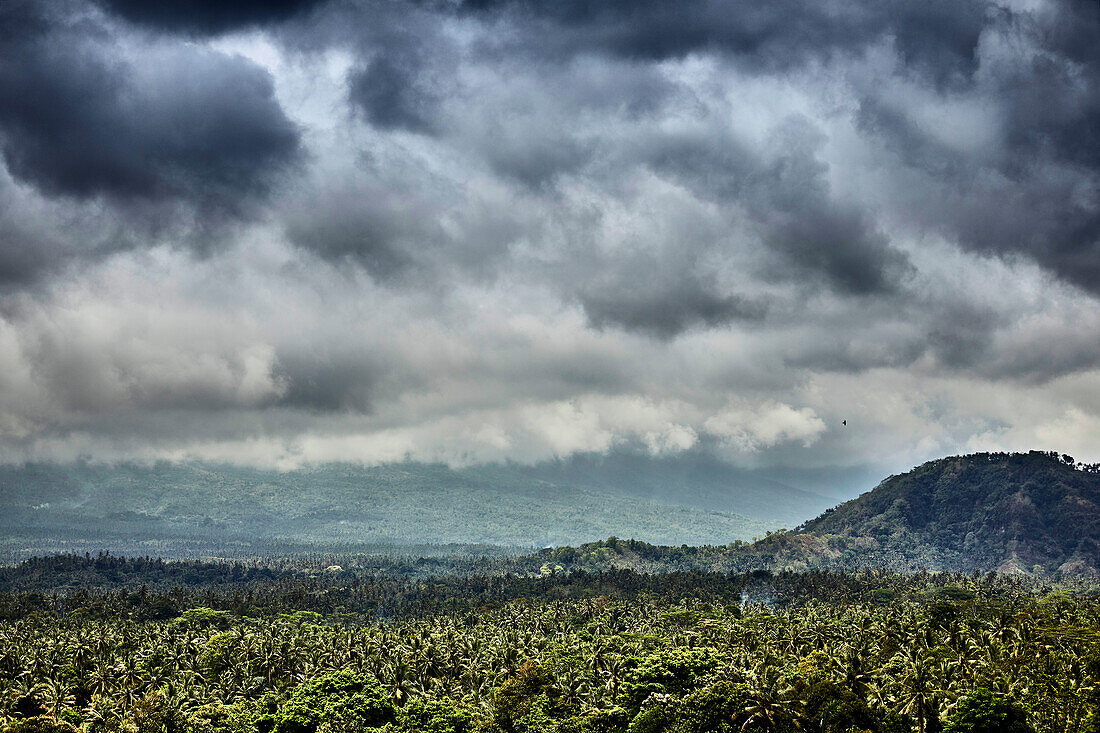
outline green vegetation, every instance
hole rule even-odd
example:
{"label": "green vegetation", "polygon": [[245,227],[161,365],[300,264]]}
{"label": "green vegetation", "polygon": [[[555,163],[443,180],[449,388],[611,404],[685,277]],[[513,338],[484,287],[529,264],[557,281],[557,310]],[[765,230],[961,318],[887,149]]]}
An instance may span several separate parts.
{"label": "green vegetation", "polygon": [[961,698],[944,729],[944,733],[1028,733],[1031,729],[1027,720],[1027,710],[1014,702],[1010,696],[996,693],[986,688],[977,688]]}
{"label": "green vegetation", "polygon": [[[640,466],[583,469],[567,464],[538,467],[487,466],[456,470],[439,465],[407,463],[373,467],[334,464],[287,472],[197,463],[111,466],[79,463],[0,468],[0,560],[19,560],[37,554],[97,551],[107,546],[124,554],[167,557],[292,555],[304,552],[392,552],[395,546],[462,544],[481,554],[501,554],[488,546],[530,548],[584,542],[610,535],[630,536],[656,543],[723,544],[734,539],[744,540],[801,520],[829,504],[823,497],[745,476],[746,485],[730,485],[717,469],[679,477],[666,467],[663,475],[678,483],[659,491]],[[422,546],[409,551],[419,555],[439,553]]]}
{"label": "green vegetation", "polygon": [[1069,456],[1034,451],[1028,454],[977,454],[931,461],[903,475],[890,477],[872,491],[805,524],[797,531],[826,540],[841,562],[863,566],[884,566],[899,570],[927,568],[958,571],[989,570],[1010,573],[1093,575],[1100,569],[1100,471],[1091,466],[1077,466]]}
{"label": "green vegetation", "polygon": [[[1099,472],[1054,454],[983,454],[928,463],[793,531],[773,532],[754,544],[664,547],[618,538],[524,555],[460,553],[430,558],[308,554],[229,563],[72,554],[30,559],[0,571],[0,733],[796,733],[1092,733],[1100,729],[1100,604],[1096,582]],[[893,573],[924,565],[949,571]]]}
{"label": "green vegetation", "polygon": [[[1095,576],[1100,570],[1100,471],[1054,453],[980,454],[936,460],[884,481],[873,490],[787,532],[762,520],[657,501],[688,499],[684,485],[651,500],[628,496],[622,487],[579,488],[569,483],[581,469],[486,467],[461,472],[414,463],[368,469],[332,466],[283,474],[227,467],[215,469],[194,465],[110,468],[81,465],[65,468],[34,466],[0,471],[6,489],[0,502],[0,552],[16,558],[35,554],[35,548],[123,548],[140,555],[267,557],[265,569],[298,567],[301,556],[410,575],[519,573],[628,568],[646,572],[695,569],[722,572],[876,568],[908,573],[920,570],[1021,573],[1059,578]],[[615,534],[633,533],[633,540],[610,539],[523,557],[531,547],[605,535],[610,527]],[[521,551],[490,545],[441,545],[442,541],[492,542],[529,548]],[[660,547],[640,540],[647,538],[691,543]],[[643,483],[638,495],[659,495]],[[535,479],[546,475],[563,483]],[[435,543],[410,548],[409,542]],[[254,564],[242,572],[260,572]]]}
{"label": "green vegetation", "polygon": [[24,592],[0,595],[0,726],[4,733],[210,733],[723,733],[772,731],[906,733],[932,732],[1085,733],[1100,719],[1100,603],[1094,595],[1054,590],[1024,579],[993,575],[893,575],[881,572],[718,575],[697,572],[644,575],[621,570],[606,577],[581,572],[553,577],[398,579],[361,595],[365,579],[334,581],[287,576],[223,587],[130,592],[91,588],[63,594]]}

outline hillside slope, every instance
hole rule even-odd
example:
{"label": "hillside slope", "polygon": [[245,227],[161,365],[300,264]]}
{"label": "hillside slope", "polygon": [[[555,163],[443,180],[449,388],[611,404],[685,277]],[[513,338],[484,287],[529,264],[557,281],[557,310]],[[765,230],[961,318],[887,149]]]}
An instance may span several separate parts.
{"label": "hillside slope", "polygon": [[572,487],[607,492],[670,506],[685,506],[703,510],[734,513],[765,521],[769,527],[792,527],[835,503],[834,499],[775,480],[754,471],[735,467],[707,455],[684,455],[668,458],[613,453],[609,455],[579,455],[563,461],[551,461],[528,466],[514,464],[481,466],[458,470],[458,474],[513,485]]}
{"label": "hillside slope", "polygon": [[[720,485],[717,475],[693,492],[685,479],[675,492],[659,494],[633,484],[617,465],[523,467],[492,466],[453,470],[441,465],[408,463],[372,467],[332,464],[286,472],[201,463],[104,465],[80,463],[0,468],[0,554],[12,559],[47,552],[113,550],[120,553],[169,556],[214,554],[255,555],[301,551],[301,546],[318,545],[359,549],[364,545],[484,544],[525,548],[580,543],[616,534],[662,544],[712,544],[764,535],[765,531],[793,525],[826,503],[818,496],[816,507],[805,499],[812,496],[787,488],[788,500],[776,488],[777,517],[762,517],[761,487],[739,495],[735,481]],[[807,511],[793,520],[790,507],[799,504]],[[737,510],[742,504],[758,516]]]}
{"label": "hillside slope", "polygon": [[1009,573],[1058,578],[1094,577],[1100,575],[1100,471],[1097,466],[1075,466],[1071,458],[1037,451],[1026,454],[978,454],[938,459],[881,482],[876,488],[817,517],[790,531],[773,532],[756,542],[704,547],[657,547],[644,543],[612,539],[575,548],[557,548],[548,557],[565,569],[628,568],[648,572],[695,569],[722,572],[882,569],[898,572],[935,571]]}
{"label": "hillside slope", "polygon": [[1094,573],[1100,565],[1100,473],[1075,467],[1071,458],[1035,451],[1027,454],[977,454],[945,458],[926,463],[902,475],[889,477],[872,490],[804,524],[795,531],[829,541],[830,545],[857,543],[863,561],[901,561],[927,568],[968,571]]}

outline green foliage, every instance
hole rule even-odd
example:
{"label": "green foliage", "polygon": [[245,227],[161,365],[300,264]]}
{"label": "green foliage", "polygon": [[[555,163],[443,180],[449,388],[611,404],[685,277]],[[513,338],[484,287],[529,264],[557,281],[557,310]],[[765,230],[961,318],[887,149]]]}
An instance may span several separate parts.
{"label": "green foliage", "polygon": [[898,595],[896,590],[889,588],[879,588],[874,590],[869,594],[872,601],[881,604],[888,604],[894,602],[897,598]]}
{"label": "green foliage", "polygon": [[750,705],[751,691],[747,684],[721,680],[714,684],[689,694],[679,705],[675,722],[670,733],[734,733],[741,728],[738,719]]}
{"label": "green foliage", "polygon": [[665,700],[657,701],[651,699],[648,705],[634,716],[627,729],[627,733],[665,733],[671,730],[677,720],[677,708],[672,700]]}
{"label": "green foliage", "polygon": [[[141,613],[144,603],[160,603],[157,593],[70,592],[79,607],[97,611],[68,615],[65,594],[10,601],[0,592],[0,610],[33,609],[16,620],[0,620],[0,724],[47,713],[56,720],[77,722],[85,733],[751,733],[798,730],[807,733],[936,733],[941,730],[1014,730],[1022,720],[1042,733],[1095,733],[1100,715],[1100,597],[1076,591],[1055,594],[1030,580],[990,575],[857,573],[672,573],[652,576],[618,571],[547,578],[469,576],[417,582],[379,577],[329,581],[329,576],[216,591],[176,589],[166,596],[184,608],[231,608],[228,630],[200,621],[196,624],[152,620]],[[350,615],[347,605],[376,602],[381,619]],[[959,613],[941,623],[928,622],[938,602]],[[243,614],[263,602],[271,623],[255,623]],[[888,606],[873,602],[876,589],[890,590],[895,598]],[[741,597],[768,597],[771,605],[736,606]],[[1015,701],[987,692],[966,693],[979,688],[1014,690]],[[615,540],[618,552],[646,551],[628,540]]]}
{"label": "green foliage", "polygon": [[930,590],[927,594],[929,598],[941,602],[949,602],[959,604],[971,601],[976,598],[975,592],[971,589],[953,585],[946,585]]}
{"label": "green foliage", "polygon": [[180,626],[197,629],[202,628],[212,628],[225,629],[229,627],[233,621],[233,615],[225,611],[212,609],[207,607],[197,607],[186,610],[176,618],[175,623]]}
{"label": "green foliage", "polygon": [[961,610],[958,604],[946,601],[939,601],[932,604],[928,607],[929,623],[933,628],[944,629],[948,627],[959,619]]}
{"label": "green foliage", "polygon": [[254,729],[246,714],[237,706],[227,706],[220,703],[212,703],[202,706],[191,712],[187,720],[187,733],[247,733]]}
{"label": "green foliage", "polygon": [[687,693],[704,683],[711,674],[724,663],[723,656],[711,649],[692,649],[677,648],[660,651],[645,658],[633,660],[633,668],[622,684],[621,693],[623,704],[627,708],[637,710],[651,694],[666,694],[679,695]]}
{"label": "green foliage", "polygon": [[630,719],[630,713],[624,709],[616,707],[608,710],[590,710],[562,721],[558,727],[558,733],[621,733],[626,729]]}
{"label": "green foliage", "polygon": [[474,713],[464,706],[448,701],[433,700],[422,698],[414,698],[397,711],[397,718],[400,729],[408,733],[470,733],[475,730],[478,720]]}
{"label": "green foliage", "polygon": [[121,727],[122,733],[187,733],[187,720],[180,708],[167,699],[162,693],[154,691],[137,700],[128,710]]}
{"label": "green foliage", "polygon": [[284,613],[279,615],[279,619],[288,623],[295,624],[309,624],[320,625],[323,621],[323,617],[320,613],[313,611],[298,610],[291,613]]}
{"label": "green foliage", "polygon": [[997,694],[986,688],[978,688],[961,699],[944,727],[944,733],[1032,733],[1027,720],[1027,711],[1007,697]]}
{"label": "green foliage", "polygon": [[287,700],[279,709],[273,733],[315,733],[323,722],[333,731],[355,731],[381,727],[395,720],[395,708],[389,696],[374,678],[342,669],[322,675],[296,688]]}
{"label": "green foliage", "polygon": [[42,715],[16,720],[0,728],[1,733],[78,733],[78,729],[71,724],[50,716]]}
{"label": "green foliage", "polygon": [[259,733],[270,733],[280,721],[280,700],[273,691],[267,691],[256,699],[251,706],[242,706],[240,716],[247,730],[252,728]]}
{"label": "green foliage", "polygon": [[233,633],[226,631],[215,634],[209,638],[199,656],[199,663],[207,671],[211,673],[217,673],[227,668],[230,664],[235,641],[235,637]]}
{"label": "green foliage", "polygon": [[561,692],[555,685],[553,676],[548,670],[528,660],[502,685],[493,702],[495,720],[506,731],[520,733],[535,732],[550,727],[552,718],[561,717],[563,711],[559,704]]}
{"label": "green foliage", "polygon": [[691,626],[697,623],[700,617],[700,612],[692,609],[675,609],[665,613],[663,617],[668,623],[683,626]]}
{"label": "green foliage", "polygon": [[824,680],[819,680],[812,683],[801,695],[804,704],[803,715],[807,722],[805,727],[810,730],[825,733],[844,733],[851,730],[872,731],[879,729],[879,721],[867,702],[850,690],[845,689],[834,683]]}
{"label": "green foliage", "polygon": [[[933,460],[901,475],[888,477],[877,488],[804,524],[799,530],[824,539],[833,549],[842,550],[846,539],[849,544],[840,561],[851,567],[886,567],[896,570],[936,569],[965,572],[994,570],[1043,574],[1090,574],[1099,569],[1096,517],[1100,514],[1100,471],[1078,469],[1056,454],[1033,451],[1026,454],[984,453]],[[938,600],[964,602],[966,589],[946,590]]]}

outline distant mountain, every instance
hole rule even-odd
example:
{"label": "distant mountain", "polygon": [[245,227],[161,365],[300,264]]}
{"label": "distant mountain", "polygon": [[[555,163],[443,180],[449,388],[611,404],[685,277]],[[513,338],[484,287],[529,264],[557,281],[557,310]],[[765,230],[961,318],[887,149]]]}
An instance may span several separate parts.
{"label": "distant mountain", "polygon": [[861,556],[860,564],[902,565],[942,570],[1095,574],[1100,566],[1100,473],[1093,467],[1077,467],[1071,457],[1035,451],[1025,454],[977,454],[945,458],[926,463],[902,475],[891,476],[870,491],[804,524],[794,532],[828,540],[834,552],[843,545],[849,556]]}
{"label": "distant mountain", "polygon": [[1025,454],[977,454],[939,459],[883,481],[876,488],[789,531],[773,532],[754,543],[735,542],[723,547],[655,547],[642,543],[611,540],[552,551],[550,559],[568,569],[630,568],[650,572],[694,569],[727,572],[878,568],[899,572],[930,571],[1025,573],[1031,575],[1073,577],[1100,575],[1100,466],[1076,466],[1070,457],[1038,451]]}
{"label": "distant mountain", "polygon": [[703,458],[681,462],[632,456],[588,457],[533,466],[495,465],[455,470],[436,464],[403,463],[374,467],[334,464],[286,472],[197,463],[110,466],[85,464],[0,467],[0,560],[61,551],[98,551],[171,557],[213,555],[257,556],[319,552],[390,552],[426,554],[510,554],[551,544],[560,548],[530,558],[565,570],[625,567],[648,571],[694,568],[721,571],[882,568],[904,572],[923,570],[1073,576],[1100,575],[1100,469],[1075,465],[1068,456],[1035,451],[1027,454],[977,454],[939,459],[885,480],[872,490],[788,531],[777,530],[825,507],[826,498]]}
{"label": "distant mountain", "polygon": [[286,472],[200,463],[32,465],[0,468],[0,560],[50,552],[108,549],[129,554],[183,556],[214,554],[256,555],[310,551],[360,551],[366,546],[472,544],[524,547],[576,544],[613,535],[664,544],[713,544],[765,535],[766,531],[794,525],[830,503],[826,498],[708,461],[682,466],[670,461],[630,457],[556,462],[533,466],[497,465],[454,470],[438,464],[405,463],[371,467],[335,463]]}
{"label": "distant mountain", "polygon": [[661,458],[629,453],[614,453],[607,455],[578,455],[568,460],[543,462],[529,467],[513,464],[483,466],[457,471],[461,475],[488,477],[509,485],[538,487],[546,484],[599,490],[673,506],[685,506],[703,510],[736,513],[764,521],[770,527],[792,527],[835,503],[836,499],[792,486],[756,471],[734,467],[706,454],[690,454]]}

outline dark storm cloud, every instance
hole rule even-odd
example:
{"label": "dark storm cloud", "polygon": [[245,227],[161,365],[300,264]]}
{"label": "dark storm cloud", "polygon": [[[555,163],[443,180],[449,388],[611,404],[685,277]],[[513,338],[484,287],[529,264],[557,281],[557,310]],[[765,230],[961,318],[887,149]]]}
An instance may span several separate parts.
{"label": "dark storm cloud", "polygon": [[832,333],[821,333],[818,340],[805,339],[789,347],[783,359],[785,366],[829,372],[862,373],[872,369],[909,367],[927,351],[922,334],[918,336],[892,333],[884,334],[872,333],[867,336],[849,336],[839,339]]}
{"label": "dark storm cloud", "polygon": [[659,140],[647,153],[653,167],[691,187],[697,195],[744,207],[754,221],[763,245],[771,255],[764,274],[770,279],[822,284],[837,293],[857,297],[895,292],[910,266],[907,259],[872,222],[870,215],[854,205],[835,201],[826,178],[829,169],[820,159],[819,150],[824,141],[822,133],[806,119],[793,116],[773,129],[767,150],[750,150],[741,142],[724,135]]}
{"label": "dark storm cloud", "polygon": [[971,0],[934,0],[930,2],[911,3],[903,1],[878,4],[879,21],[892,38],[906,73],[919,75],[932,81],[937,88],[964,85],[970,80],[978,65],[977,51],[981,34],[986,24],[986,18],[993,11],[990,3]]}
{"label": "dark storm cloud", "polygon": [[1011,153],[1032,156],[1051,156],[1061,161],[1095,170],[1100,164],[1100,101],[1100,4],[1078,0],[1067,0],[1055,6],[1055,11],[1041,13],[1033,17],[1001,17],[1005,32],[1024,32],[1037,43],[1039,52],[1018,67],[995,75],[994,80],[1007,103],[1008,146]]}
{"label": "dark storm cloud", "polygon": [[[528,0],[467,0],[460,11],[506,28],[489,46],[532,59],[558,58],[564,63],[591,54],[629,59],[642,63],[699,53],[717,54],[754,73],[791,73],[813,61],[855,63],[874,46],[889,43],[897,55],[896,81],[919,84],[934,93],[996,100],[1003,138],[996,156],[972,155],[946,146],[912,121],[913,107],[897,109],[882,105],[876,88],[863,93],[860,115],[866,132],[881,135],[911,168],[923,171],[946,197],[927,213],[927,226],[976,251],[1028,255],[1056,274],[1093,292],[1100,292],[1100,124],[1100,5],[1082,0],[1059,0],[1030,11],[1015,11],[987,2],[807,3],[795,0],[767,4],[712,0],[619,2]],[[867,213],[817,198],[780,212],[764,238],[774,250],[787,252],[792,269],[823,273],[840,292],[863,294],[891,290],[905,269],[902,256],[888,248]],[[669,157],[662,166],[681,170],[711,186],[711,196],[732,185],[734,198],[744,190],[741,181],[711,175],[718,162],[729,160],[729,151],[707,150],[714,158]],[[1013,61],[991,56],[987,44],[998,37],[1025,41]]]}
{"label": "dark storm cloud", "polygon": [[102,4],[111,12],[134,23],[166,31],[202,34],[212,34],[284,21],[306,13],[327,0],[157,0],[153,3],[146,0],[101,0]]}
{"label": "dark storm cloud", "polygon": [[1065,280],[1100,294],[1100,124],[1100,4],[1067,0],[1045,6],[1032,13],[1014,14],[1003,10],[988,14],[986,28],[991,44],[1001,42],[1011,49],[989,59],[967,92],[972,99],[985,99],[997,112],[987,123],[996,133],[995,148],[966,152],[944,143],[935,130],[914,120],[914,106],[885,101],[885,89],[867,90],[861,100],[859,119],[863,131],[882,140],[904,165],[925,175],[929,206],[906,212],[927,228],[977,252],[1028,256]]}
{"label": "dark storm cloud", "polygon": [[5,162],[13,175],[49,195],[84,199],[103,196],[122,201],[178,200],[193,204],[209,214],[240,215],[249,200],[266,192],[274,174],[299,157],[299,133],[274,99],[272,79],[266,72],[242,58],[180,45],[143,51],[143,59],[126,59],[112,49],[110,31],[86,20],[78,23],[48,16],[34,19],[39,32],[5,37],[0,48],[4,61],[0,74],[0,134]]}
{"label": "dark storm cloud", "polygon": [[598,328],[615,326],[631,332],[643,333],[661,339],[670,339],[685,331],[702,327],[722,327],[737,321],[749,322],[762,320],[766,312],[765,304],[752,302],[737,295],[723,295],[712,284],[693,279],[670,281],[666,275],[661,282],[648,281],[621,282],[589,288],[579,296],[589,322]]}
{"label": "dark storm cloud", "polygon": [[764,224],[763,241],[783,258],[772,274],[787,278],[793,273],[797,278],[821,279],[837,293],[856,296],[880,294],[894,291],[909,267],[906,255],[891,246],[887,237],[873,227],[868,214],[851,204],[840,203],[832,199],[826,179],[828,168],[818,159],[817,150],[824,140],[819,132],[804,120],[790,119],[773,133],[774,145],[781,152],[767,164],[759,178],[756,208]]}
{"label": "dark storm cloud", "polygon": [[594,152],[594,144],[565,135],[529,135],[519,138],[504,132],[486,151],[487,162],[496,173],[534,190],[552,187],[560,175],[577,172],[590,160]]}
{"label": "dark storm cloud", "polygon": [[8,287],[20,286],[33,281],[53,267],[58,258],[60,248],[20,228],[18,222],[0,212],[0,296]]}
{"label": "dark storm cloud", "polygon": [[406,58],[406,54],[382,55],[371,61],[363,68],[352,73],[349,78],[349,96],[352,103],[361,109],[370,124],[383,129],[405,129],[417,132],[427,132],[433,128],[432,113],[436,100],[429,94],[417,89],[418,80],[416,74],[419,64],[414,60]]}
{"label": "dark storm cloud", "polygon": [[[67,455],[104,451],[222,456],[238,460],[535,460],[643,443],[649,451],[734,450],[807,465],[994,441],[1001,426],[1027,425],[1012,441],[1095,434],[1098,312],[1098,269],[1100,21],[1093,1],[810,0],[350,0],[279,2],[8,1],[0,9],[0,444]],[[832,428],[844,417],[865,432]]]}
{"label": "dark storm cloud", "polygon": [[[457,51],[437,26],[454,5],[421,3],[405,17],[394,17],[389,6],[363,5],[359,12],[379,22],[343,24],[355,30],[362,59],[348,77],[349,102],[377,129],[425,132],[479,155],[496,175],[553,197],[561,175],[586,175],[593,160],[611,164],[601,175],[613,175],[641,162],[690,186],[697,196],[747,209],[764,253],[763,273],[770,281],[797,280],[856,297],[894,293],[909,270],[907,259],[873,223],[873,213],[834,197],[827,182],[828,168],[818,156],[822,135],[809,121],[792,122],[774,134],[788,137],[762,153],[727,135],[693,140],[661,132],[636,143],[575,130],[571,121],[596,115],[624,124],[642,123],[667,111],[666,106],[699,103],[678,96],[668,79],[638,71],[653,61],[699,51],[733,57],[739,65],[772,73],[838,52],[859,54],[870,44],[893,38],[910,70],[938,85],[970,75],[985,5],[941,2],[891,11],[861,4],[765,5],[702,1],[684,3],[466,3],[459,13],[485,23],[468,60],[508,74],[512,69],[544,81],[546,89],[515,88],[503,95],[481,98],[455,81]],[[594,326],[617,326],[666,338],[686,329],[719,326],[760,316],[759,306],[697,284],[655,289],[652,298],[636,293],[628,275],[610,277],[611,287],[583,285],[573,291]],[[290,228],[295,243],[328,257],[351,255],[374,274],[389,278],[443,240],[367,201],[349,212],[329,210],[321,220]],[[592,54],[631,60],[613,69],[623,84],[592,88],[584,75]],[[537,99],[552,90],[556,103],[540,114]],[[700,246],[684,240],[682,249],[696,257]],[[460,258],[463,244],[450,241],[446,249]],[[613,274],[623,263],[603,263]],[[484,250],[497,257],[499,247]]]}
{"label": "dark storm cloud", "polygon": [[782,255],[782,262],[772,267],[771,277],[807,281],[822,280],[836,293],[857,296],[891,293],[898,287],[899,279],[909,268],[906,255],[890,246],[888,239],[871,226],[865,214],[853,208],[831,206],[826,202],[808,202],[789,212],[778,212],[772,218],[764,240],[772,250]]}
{"label": "dark storm cloud", "polygon": [[[347,3],[319,9],[344,19],[338,38],[359,56],[347,78],[348,102],[380,133],[402,130],[428,134],[477,157],[506,184],[519,183],[552,199],[561,175],[584,174],[592,160],[611,161],[621,172],[639,161],[690,186],[697,196],[742,208],[749,216],[763,257],[759,272],[768,282],[799,281],[857,297],[897,294],[912,267],[865,205],[835,196],[819,148],[822,135],[809,122],[774,135],[786,139],[761,152],[731,138],[684,144],[675,137],[625,151],[611,130],[601,141],[572,130],[569,121],[588,114],[635,121],[660,114],[669,90],[644,83],[615,95],[587,95],[579,76],[592,57],[626,60],[622,69],[707,53],[753,75],[791,75],[811,62],[853,66],[873,47],[888,45],[896,52],[897,69],[881,71],[939,94],[995,94],[1000,102],[1005,144],[995,160],[978,159],[945,147],[913,123],[907,110],[881,104],[873,90],[860,97],[864,133],[879,137],[939,188],[966,186],[964,195],[947,194],[926,211],[923,226],[981,252],[1025,253],[1068,280],[1094,289],[1100,278],[1095,197],[1080,196],[1080,182],[1096,179],[1096,119],[1095,12],[1088,4],[1058,3],[1039,14],[1015,13],[985,2],[806,3],[796,0],[765,4],[725,0],[689,0],[683,3],[514,0],[405,4]],[[296,245],[331,259],[350,258],[384,280],[408,272],[429,250],[465,263],[464,271],[502,267],[504,259],[470,263],[479,256],[498,257],[499,246],[477,250],[430,224],[444,209],[410,204],[386,193],[383,186],[367,200],[334,193],[336,202],[319,201],[324,217],[298,217],[286,227]],[[604,291],[586,285],[564,289],[579,299],[594,326],[614,325],[667,337],[678,330],[731,323],[747,313],[736,297],[699,285],[694,296],[671,286],[646,299],[618,286],[625,276]],[[505,74],[511,68],[546,80],[546,87],[481,99],[456,81],[460,60]],[[1013,69],[982,62],[982,33],[1020,32],[1040,45],[1043,53]],[[441,29],[458,7],[458,17],[479,23],[465,52]],[[561,113],[543,124],[522,95],[555,95]],[[286,18],[303,9],[286,5],[260,16],[252,5],[237,11],[238,24]],[[305,23],[279,29],[284,40],[319,31]],[[985,168],[1000,174],[999,183],[973,185]],[[1075,168],[1074,177],[1050,175],[1050,164]],[[479,123],[486,131],[479,139],[470,134]],[[229,27],[224,14],[210,28]],[[129,17],[139,11],[113,5]]]}
{"label": "dark storm cloud", "polygon": [[296,246],[335,264],[351,263],[360,266],[377,281],[386,282],[399,281],[421,266],[425,253],[438,248],[447,239],[438,222],[442,211],[440,203],[409,187],[406,180],[374,180],[367,175],[362,179],[336,179],[328,182],[313,195],[303,199],[295,209],[284,215],[287,237]]}
{"label": "dark storm cloud", "polygon": [[[1001,168],[1009,179],[1017,181],[1035,217],[1013,236],[1006,232],[1000,248],[1033,253],[1038,261],[1065,278],[1100,294],[1100,3],[1066,1],[1057,6],[1057,12],[1016,20],[1012,28],[1023,27],[1039,45],[1039,52],[1030,61],[998,81],[998,89],[1006,101],[1007,147]],[[1042,166],[1052,164],[1074,170],[1076,180],[1070,185],[1044,179]],[[983,237],[981,228],[965,233],[976,246],[990,251],[999,245]],[[1092,191],[1082,196],[1082,189]]]}
{"label": "dark storm cloud", "polygon": [[945,0],[917,3],[895,0],[876,3],[859,3],[836,0],[817,3],[794,0],[760,3],[749,0],[686,0],[674,4],[657,0],[465,0],[460,6],[466,13],[505,16],[518,23],[533,23],[532,36],[522,37],[533,49],[555,54],[604,53],[645,61],[682,57],[693,52],[719,52],[739,59],[753,68],[779,70],[790,69],[835,52],[857,52],[888,35],[895,38],[905,63],[940,80],[973,71],[975,50],[988,3]]}
{"label": "dark storm cloud", "polygon": [[979,367],[990,358],[994,329],[1005,325],[1003,316],[987,308],[981,308],[967,302],[949,305],[935,317],[926,337],[929,351],[934,355],[940,365],[953,369]]}
{"label": "dark storm cloud", "polygon": [[379,379],[379,367],[371,362],[368,354],[331,353],[323,346],[319,349],[308,353],[294,352],[280,355],[274,371],[275,376],[285,384],[285,390],[278,403],[283,406],[319,412],[369,412],[372,404],[372,394]]}

